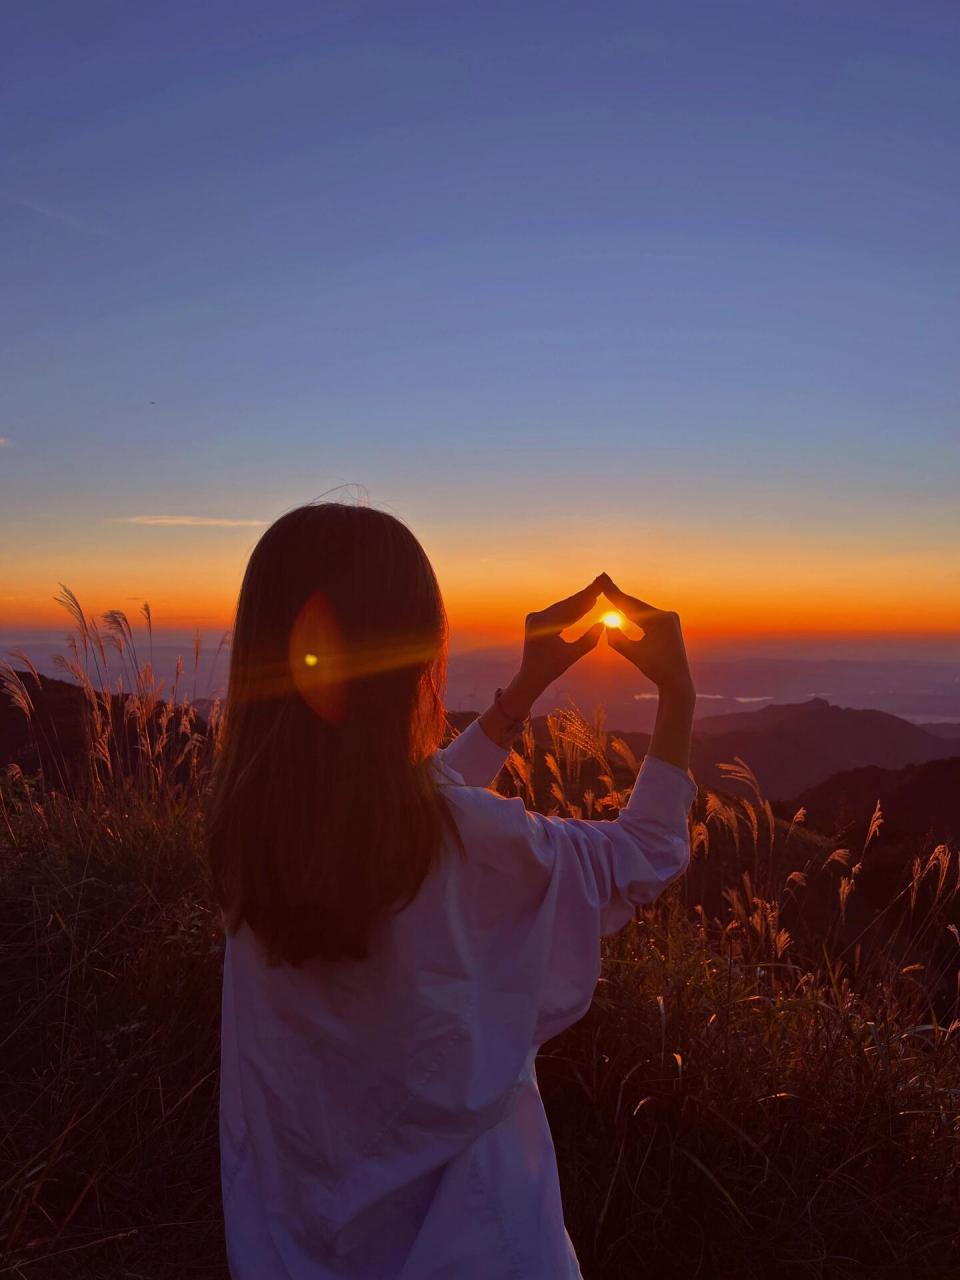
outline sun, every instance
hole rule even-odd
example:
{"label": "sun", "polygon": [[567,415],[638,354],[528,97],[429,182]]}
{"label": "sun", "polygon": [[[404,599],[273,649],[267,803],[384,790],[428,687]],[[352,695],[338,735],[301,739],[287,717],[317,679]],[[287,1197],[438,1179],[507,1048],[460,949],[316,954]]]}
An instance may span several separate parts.
{"label": "sun", "polygon": [[618,611],[609,611],[604,613],[601,620],[607,628],[620,628],[624,620],[623,616]]}

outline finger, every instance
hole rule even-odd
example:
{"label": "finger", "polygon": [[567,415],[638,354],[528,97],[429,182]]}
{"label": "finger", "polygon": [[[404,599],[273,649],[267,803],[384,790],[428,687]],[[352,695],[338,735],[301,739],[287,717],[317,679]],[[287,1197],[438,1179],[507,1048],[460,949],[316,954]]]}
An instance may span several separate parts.
{"label": "finger", "polygon": [[630,661],[635,663],[635,655],[637,650],[642,642],[628,638],[618,629],[607,629],[607,643],[612,648]]}
{"label": "finger", "polygon": [[632,621],[642,626],[644,616],[648,619],[659,612],[655,607],[647,602],[624,593],[607,575],[601,575],[605,580],[603,587],[603,594]]}
{"label": "finger", "polygon": [[603,622],[598,622],[579,637],[568,644],[571,655],[572,661],[576,661],[596,647],[604,630]]}
{"label": "finger", "polygon": [[599,575],[593,582],[577,593],[548,607],[537,615],[538,622],[545,628],[560,631],[573,624],[593,608],[601,593],[601,579]]}
{"label": "finger", "polygon": [[623,607],[630,606],[643,611],[657,612],[656,607],[642,599],[628,595],[607,575],[601,575],[604,580],[603,585],[603,592],[611,602]]}

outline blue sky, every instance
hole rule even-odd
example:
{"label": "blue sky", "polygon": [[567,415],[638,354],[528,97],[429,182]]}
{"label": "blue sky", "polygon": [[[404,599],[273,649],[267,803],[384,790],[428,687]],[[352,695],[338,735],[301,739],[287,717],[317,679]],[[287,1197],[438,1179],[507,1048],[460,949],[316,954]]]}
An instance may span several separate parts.
{"label": "blue sky", "polygon": [[31,4],[4,12],[0,213],[5,304],[0,317],[0,533],[12,556],[0,586],[10,618],[38,617],[60,577],[103,607],[131,592],[165,603],[180,621],[212,617],[234,593],[256,526],[118,524],[141,515],[260,521],[348,481],[408,519],[423,538],[460,608],[511,609],[542,579],[547,596],[564,575],[650,563],[650,579],[706,628],[717,615],[696,605],[729,582],[750,631],[766,598],[787,618],[792,579],[827,626],[836,601],[874,596],[917,591],[922,627],[959,625],[957,254],[960,9],[937,3],[417,4],[223,4]]}

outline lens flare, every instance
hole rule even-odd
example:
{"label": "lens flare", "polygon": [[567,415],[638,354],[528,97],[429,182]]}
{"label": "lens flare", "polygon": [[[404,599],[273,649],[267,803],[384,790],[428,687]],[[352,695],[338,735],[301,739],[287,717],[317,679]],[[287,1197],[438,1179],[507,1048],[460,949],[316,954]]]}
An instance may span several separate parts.
{"label": "lens flare", "polygon": [[622,627],[624,621],[623,617],[618,611],[608,611],[602,617],[603,624],[608,628],[618,628]]}
{"label": "lens flare", "polygon": [[346,668],[346,651],[335,616],[321,592],[315,592],[306,601],[293,624],[289,638],[288,671],[299,694],[314,713],[327,722],[336,725],[342,723],[345,711],[347,675]]}

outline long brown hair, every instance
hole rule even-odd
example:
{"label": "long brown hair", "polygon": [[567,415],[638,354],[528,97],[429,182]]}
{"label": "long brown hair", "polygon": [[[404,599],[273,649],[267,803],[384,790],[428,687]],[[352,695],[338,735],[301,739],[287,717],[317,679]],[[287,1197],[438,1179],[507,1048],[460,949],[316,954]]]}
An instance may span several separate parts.
{"label": "long brown hair", "polygon": [[457,842],[456,827],[428,762],[447,724],[442,699],[446,659],[447,623],[441,595],[430,561],[411,531],[394,516],[368,507],[321,501],[292,510],[267,528],[250,557],[241,587],[232,647],[222,746],[215,771],[208,817],[208,854],[214,885],[229,932],[246,923],[261,940],[271,961],[298,965],[310,958],[366,958],[371,928],[383,915],[412,901],[440,852],[445,828]]}

